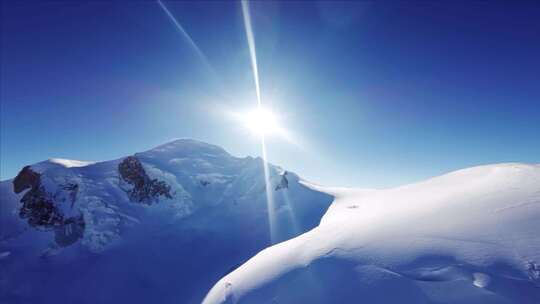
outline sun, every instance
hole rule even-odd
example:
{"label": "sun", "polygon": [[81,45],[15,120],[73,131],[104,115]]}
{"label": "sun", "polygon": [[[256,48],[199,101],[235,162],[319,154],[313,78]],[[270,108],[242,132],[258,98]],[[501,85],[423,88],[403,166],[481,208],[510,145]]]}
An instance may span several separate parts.
{"label": "sun", "polygon": [[249,131],[257,135],[261,136],[265,136],[278,134],[282,132],[282,129],[280,125],[277,117],[274,113],[267,109],[261,108],[263,107],[259,107],[254,110],[246,112],[242,115],[242,119],[245,126]]}

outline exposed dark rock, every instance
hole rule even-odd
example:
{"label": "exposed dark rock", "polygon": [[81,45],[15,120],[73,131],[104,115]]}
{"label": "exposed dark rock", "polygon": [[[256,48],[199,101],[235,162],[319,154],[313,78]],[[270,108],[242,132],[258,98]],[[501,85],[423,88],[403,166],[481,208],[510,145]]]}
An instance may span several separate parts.
{"label": "exposed dark rock", "polygon": [[281,175],[281,179],[279,184],[275,187],[275,191],[277,191],[281,189],[288,189],[288,179],[286,178],[287,172],[288,171],[284,171],[283,175],[282,173]]}
{"label": "exposed dark rock", "polygon": [[33,227],[43,229],[49,229],[56,226],[62,225],[63,219],[63,214],[55,205],[53,201],[42,187],[41,184],[41,175],[38,173],[32,170],[30,166],[25,166],[13,180],[14,192],[19,193],[29,188],[31,189],[22,197],[20,201],[22,205],[19,211],[19,216],[24,219],[27,219],[28,223]]}
{"label": "exposed dark rock", "polygon": [[82,237],[84,232],[85,224],[83,217],[79,216],[80,217],[75,217],[69,218],[64,221],[62,226],[57,227],[55,230],[55,242],[60,246],[65,247],[73,244]]}
{"label": "exposed dark rock", "polygon": [[132,156],[128,156],[119,164],[118,169],[121,176],[125,181],[132,185],[136,188],[142,188],[149,178],[146,173],[141,163],[136,157]]}
{"label": "exposed dark rock", "polygon": [[539,283],[540,283],[540,265],[532,261],[529,261],[527,264],[528,271],[529,273],[529,277],[530,279]]}
{"label": "exposed dark rock", "polygon": [[164,196],[168,198],[172,198],[170,193],[171,187],[163,181],[160,181],[156,179],[151,179],[146,173],[140,161],[134,156],[128,156],[118,165],[118,170],[122,179],[133,186],[133,188],[127,192],[131,201],[150,204],[160,196]]}
{"label": "exposed dark rock", "polygon": [[77,196],[79,188],[78,184],[74,183],[68,183],[64,185],[63,185],[62,189],[66,191],[69,191],[69,196],[72,203],[77,199]]}
{"label": "exposed dark rock", "polygon": [[[58,200],[62,201],[63,202],[68,198],[72,208],[73,208],[74,204],[77,199],[77,197],[79,189],[79,185],[75,183],[70,182],[59,186],[59,190],[54,196],[54,200],[58,202]],[[67,191],[67,197],[65,194]]]}
{"label": "exposed dark rock", "polygon": [[[31,227],[41,230],[50,230],[54,229],[56,243],[61,246],[67,246],[72,244],[83,236],[85,224],[82,216],[65,219],[64,215],[55,203],[54,196],[47,192],[41,184],[41,175],[33,170],[28,166],[25,166],[13,181],[14,189],[14,193],[19,193],[29,188],[31,189],[24,194],[20,201],[22,205],[19,211],[20,218],[25,219]],[[62,191],[69,191],[69,196],[72,201],[72,206],[76,198],[79,186],[75,183],[69,183],[61,187]]]}
{"label": "exposed dark rock", "polygon": [[37,188],[40,184],[40,174],[32,170],[30,166],[25,166],[13,180],[14,192],[18,194],[19,193],[29,188]]}
{"label": "exposed dark rock", "polygon": [[155,198],[159,196],[164,196],[167,198],[171,199],[173,197],[170,193],[171,188],[166,182],[162,181],[158,181],[157,179],[152,179],[148,185],[148,187],[150,190],[150,197]]}
{"label": "exposed dark rock", "polygon": [[19,211],[19,216],[24,219],[27,219],[28,223],[33,227],[46,230],[63,224],[63,213],[55,206],[54,201],[50,199],[43,189],[39,188],[33,188],[23,196],[20,202],[23,204]]}

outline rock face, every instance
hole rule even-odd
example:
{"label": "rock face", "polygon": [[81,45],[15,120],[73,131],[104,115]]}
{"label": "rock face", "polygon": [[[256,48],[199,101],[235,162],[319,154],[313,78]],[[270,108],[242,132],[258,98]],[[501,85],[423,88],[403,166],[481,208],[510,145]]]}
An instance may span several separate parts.
{"label": "rock face", "polygon": [[281,175],[281,179],[278,185],[276,185],[275,190],[276,191],[280,190],[281,189],[287,189],[289,184],[288,180],[286,176],[287,175],[287,171],[284,171]]}
{"label": "rock face", "polygon": [[527,268],[529,272],[529,278],[534,281],[540,286],[540,265],[534,262],[528,262]]}
{"label": "rock face", "polygon": [[156,201],[161,196],[168,198],[172,198],[171,192],[171,187],[163,181],[160,181],[156,179],[151,179],[146,173],[140,161],[134,156],[128,156],[118,166],[118,170],[121,177],[124,181],[133,186],[133,189],[127,191],[131,201],[142,203],[151,204]]}
{"label": "rock face", "polygon": [[26,193],[24,195],[20,201],[23,204],[19,211],[19,216],[24,219],[27,219],[30,226],[43,229],[50,229],[56,226],[61,226],[63,222],[63,214],[55,205],[53,201],[41,185],[41,175],[33,170],[28,166],[25,166],[13,181],[14,192],[19,193],[29,188],[31,189]]}
{"label": "rock face", "polygon": [[17,194],[29,188],[37,188],[40,183],[40,174],[32,170],[30,166],[25,166],[15,178],[13,181],[14,191]]}
{"label": "rock face", "polygon": [[20,201],[23,205],[20,210],[19,215],[22,218],[27,220],[30,226],[47,230],[62,225],[64,220],[64,217],[61,211],[55,206],[54,202],[50,199],[45,191],[41,187],[36,187],[27,192]]}
{"label": "rock face", "polygon": [[[19,210],[19,215],[21,219],[26,219],[29,225],[34,228],[45,231],[54,230],[56,243],[60,246],[67,246],[72,244],[82,237],[85,225],[83,217],[66,217],[62,211],[55,202],[54,198],[61,193],[56,193],[52,195],[46,191],[41,181],[41,175],[37,172],[33,171],[30,166],[25,166],[13,181],[14,192],[18,194],[27,189],[30,188],[23,196],[20,201],[22,205]],[[68,196],[74,200],[78,189],[78,184],[69,183],[61,188],[68,192]]]}
{"label": "rock face", "polygon": [[55,241],[58,245],[63,247],[71,245],[78,241],[82,237],[85,228],[85,224],[83,216],[69,218],[64,221],[62,226],[57,227],[55,230]]}

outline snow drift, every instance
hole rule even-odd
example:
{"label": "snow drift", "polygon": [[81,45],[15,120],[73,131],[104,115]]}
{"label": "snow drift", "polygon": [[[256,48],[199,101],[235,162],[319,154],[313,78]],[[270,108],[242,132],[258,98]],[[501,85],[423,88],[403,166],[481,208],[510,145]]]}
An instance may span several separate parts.
{"label": "snow drift", "polygon": [[204,300],[203,304],[232,303],[519,303],[540,303],[540,165],[510,163],[476,167],[457,171],[419,183],[386,190],[371,190],[327,188],[306,184],[314,189],[334,195],[335,200],[316,228],[295,238],[265,249],[215,284]]}

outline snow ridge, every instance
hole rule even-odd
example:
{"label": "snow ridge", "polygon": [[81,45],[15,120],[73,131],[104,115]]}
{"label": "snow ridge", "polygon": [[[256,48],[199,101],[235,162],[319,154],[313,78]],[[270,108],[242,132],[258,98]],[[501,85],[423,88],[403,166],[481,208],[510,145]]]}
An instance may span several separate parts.
{"label": "snow ridge", "polygon": [[[400,302],[419,303],[538,303],[540,299],[540,283],[538,279],[540,252],[540,165],[509,163],[468,168],[422,182],[386,190],[377,190],[329,188],[326,192],[334,194],[336,198],[317,227],[302,235],[263,250],[236,270],[221,279],[210,291],[202,303],[206,304],[227,303],[262,303],[274,300],[280,303],[341,303],[355,301],[390,303]],[[322,192],[324,187],[311,185]]]}

